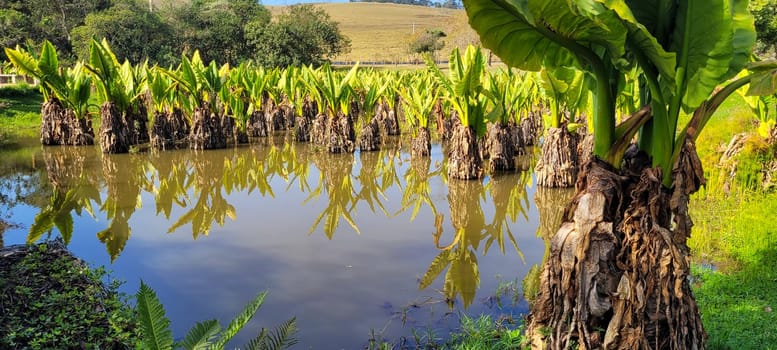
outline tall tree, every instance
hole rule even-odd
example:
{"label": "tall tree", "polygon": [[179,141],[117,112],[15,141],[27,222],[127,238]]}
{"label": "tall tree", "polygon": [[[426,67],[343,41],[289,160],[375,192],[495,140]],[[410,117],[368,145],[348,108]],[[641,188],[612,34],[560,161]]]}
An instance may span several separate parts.
{"label": "tall tree", "polygon": [[755,27],[757,34],[757,42],[756,51],[762,55],[766,54],[777,55],[777,0],[752,0],[749,5],[749,9],[753,13],[755,20]]}
{"label": "tall tree", "polygon": [[252,57],[252,47],[248,45],[246,34],[246,28],[265,27],[271,18],[269,11],[256,0],[194,0],[190,4],[174,8],[174,13],[170,14],[174,26],[179,32],[179,38],[182,51],[187,52],[200,51],[202,58],[205,62],[215,60],[221,63],[229,63],[235,65],[241,61]]}
{"label": "tall tree", "polygon": [[350,52],[350,40],[341,33],[336,22],[332,21],[329,15],[322,9],[309,4],[291,6],[274,21],[265,26],[254,24],[249,25],[247,37],[255,51],[255,60],[262,65],[269,66],[307,65],[309,64],[320,65],[330,58],[342,53]]}
{"label": "tall tree", "polygon": [[132,64],[138,64],[146,59],[164,66],[177,62],[178,46],[174,43],[172,28],[158,15],[151,12],[147,4],[142,0],[117,0],[110,8],[87,15],[84,25],[74,28],[71,32],[74,53],[83,60],[88,60],[90,42],[92,38],[105,38],[110,45],[119,61],[129,60]]}
{"label": "tall tree", "polygon": [[[110,0],[0,0],[0,40],[0,44],[4,47],[13,47],[30,39],[35,43],[41,43],[45,40],[49,40],[66,60],[71,58],[71,42],[70,33],[73,28],[82,25],[87,14],[104,9],[110,6]],[[3,53],[0,53],[0,59],[6,59]]]}

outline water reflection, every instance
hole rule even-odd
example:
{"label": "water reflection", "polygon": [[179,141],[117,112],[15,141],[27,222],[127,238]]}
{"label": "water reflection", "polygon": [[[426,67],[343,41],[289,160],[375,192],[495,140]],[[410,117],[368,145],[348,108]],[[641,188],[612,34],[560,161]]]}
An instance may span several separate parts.
{"label": "water reflection", "polygon": [[[12,161],[29,168],[24,175],[41,180],[31,200],[13,213],[15,220],[30,230],[13,229],[6,234],[6,243],[13,244],[55,233],[71,235],[71,249],[95,265],[111,264],[117,278],[128,281],[126,291],[133,292],[140,277],[155,286],[169,308],[173,322],[183,332],[195,321],[216,316],[232,317],[257,290],[270,289],[271,295],[261,321],[275,324],[294,315],[299,316],[303,345],[322,344],[328,348],[360,348],[369,329],[382,329],[402,305],[418,305],[418,301],[433,300],[433,305],[414,312],[408,325],[420,327],[437,327],[438,334],[446,334],[448,329],[436,322],[441,312],[446,314],[493,312],[485,302],[501,281],[523,277],[528,267],[541,259],[544,246],[536,237],[537,217],[529,173],[516,173],[472,182],[448,181],[445,176],[443,149],[435,144],[431,158],[414,160],[395,142],[378,152],[332,155],[307,145],[288,145],[282,134],[242,148],[196,152],[188,150],[103,156],[96,147],[36,147]],[[406,336],[408,331],[393,327],[384,336]],[[1,168],[12,155],[3,151]],[[525,310],[522,303],[515,312]]]}
{"label": "water reflection", "polygon": [[[528,206],[527,187],[531,179],[531,173],[521,173],[518,177],[504,178],[491,178],[485,185],[479,182],[453,180],[448,183],[448,200],[453,231],[452,237],[449,244],[441,243],[444,235],[442,214],[436,214],[434,241],[439,253],[432,261],[428,269],[421,279],[420,289],[428,288],[447,267],[444,279],[444,294],[450,307],[460,297],[466,309],[474,300],[476,291],[480,283],[477,252],[483,241],[483,255],[487,254],[490,247],[496,243],[502,254],[505,254],[505,240],[509,241],[517,254],[523,259],[523,254],[515,237],[510,228],[510,223],[515,223],[520,214],[528,222],[527,210]],[[486,223],[482,203],[487,200],[486,192],[491,194],[494,207],[493,216],[490,223]]]}
{"label": "water reflection", "polygon": [[[258,210],[269,203],[262,198],[272,199],[292,192],[305,194],[301,205],[320,209],[315,217],[296,217],[292,207],[288,216],[277,220],[310,219],[310,234],[320,229],[328,240],[332,240],[344,221],[357,235],[361,233],[356,217],[360,208],[370,210],[366,216],[391,218],[406,214],[413,222],[421,212],[429,212],[434,219],[429,224],[434,246],[439,250],[420,279],[420,290],[428,289],[444,272],[443,293],[451,308],[459,297],[465,309],[473,303],[480,281],[478,254],[486,255],[492,247],[497,247],[501,254],[515,253],[523,259],[523,253],[512,227],[518,222],[528,222],[530,173],[526,172],[478,181],[447,181],[442,161],[429,159],[404,159],[398,145],[373,152],[340,155],[321,152],[308,145],[291,145],[276,137],[261,145],[232,149],[201,152],[184,150],[143,154],[104,155],[91,148],[60,147],[43,149],[42,154],[53,190],[50,202],[40,210],[29,232],[28,241],[35,241],[55,227],[68,243],[73,233],[73,216],[86,212],[95,217],[95,206],[109,223],[96,234],[106,248],[112,261],[122,253],[133,232],[132,215],[144,206],[143,199],[153,195],[156,216],[164,217],[168,226],[167,233],[173,234],[189,226],[194,240],[209,235],[213,228],[238,219],[240,206],[236,208],[235,194],[245,193],[260,201]],[[441,181],[445,185],[448,208],[439,208],[441,201],[434,199],[434,184]],[[391,199],[401,195],[398,209]]]}

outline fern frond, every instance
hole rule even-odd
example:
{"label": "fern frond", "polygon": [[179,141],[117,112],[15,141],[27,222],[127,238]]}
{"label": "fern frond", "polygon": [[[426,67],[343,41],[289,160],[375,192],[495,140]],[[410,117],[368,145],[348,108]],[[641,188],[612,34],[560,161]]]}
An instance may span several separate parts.
{"label": "fern frond", "polygon": [[269,332],[264,327],[258,336],[250,341],[245,347],[248,350],[275,350],[288,348],[298,343],[298,340],[294,337],[298,330],[296,324],[296,317],[295,317],[277,326],[273,331]]}
{"label": "fern frond", "polygon": [[223,349],[227,342],[239,332],[245,324],[249,322],[263,303],[267,292],[265,291],[256,296],[256,298],[249,303],[241,313],[237,315],[222,333],[219,341],[211,348],[219,349]]}
{"label": "fern frond", "polygon": [[217,320],[213,319],[202,322],[199,322],[193,327],[189,331],[183,340],[178,344],[176,344],[175,348],[181,347],[187,350],[205,350],[209,348],[216,336],[221,330],[221,326]]}
{"label": "fern frond", "polygon": [[170,321],[165,315],[165,311],[156,294],[151,288],[141,281],[141,285],[136,297],[137,302],[138,318],[141,328],[142,333],[141,338],[146,347],[152,350],[172,350],[173,340],[172,332],[170,328]]}

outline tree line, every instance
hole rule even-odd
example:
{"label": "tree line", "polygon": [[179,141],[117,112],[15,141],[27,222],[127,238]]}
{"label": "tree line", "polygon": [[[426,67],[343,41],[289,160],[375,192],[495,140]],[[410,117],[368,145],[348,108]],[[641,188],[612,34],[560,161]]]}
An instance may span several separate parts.
{"label": "tree line", "polygon": [[[266,7],[254,0],[156,0],[152,3],[145,0],[0,0],[0,45],[7,47],[23,46],[31,49],[39,47],[44,40],[51,41],[65,62],[88,59],[91,38],[107,39],[120,61],[126,59],[135,64],[147,60],[152,64],[167,66],[179,63],[180,54],[199,50],[205,60],[234,64],[251,59],[263,66],[279,66],[313,64],[317,65],[338,54],[350,52],[350,40],[341,33],[338,26],[324,10],[310,5],[293,5],[274,17]],[[7,60],[5,54],[0,51],[0,60]]]}

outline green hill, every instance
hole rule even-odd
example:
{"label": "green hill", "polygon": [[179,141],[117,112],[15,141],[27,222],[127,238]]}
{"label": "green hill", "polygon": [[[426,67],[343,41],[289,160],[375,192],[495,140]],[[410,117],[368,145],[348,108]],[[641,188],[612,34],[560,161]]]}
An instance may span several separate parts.
{"label": "green hill", "polygon": [[[447,35],[443,40],[447,45],[440,51],[444,58],[455,47],[466,47],[467,44],[480,42],[477,35],[469,26],[464,10],[449,9],[385,3],[352,3],[320,3],[315,5],[327,11],[333,20],[339,23],[341,31],[351,39],[352,52],[334,58],[335,61],[375,61],[406,62],[418,58],[408,52],[408,47],[413,38],[428,30],[441,30]],[[270,6],[269,8],[274,14],[284,10],[284,6]]]}

